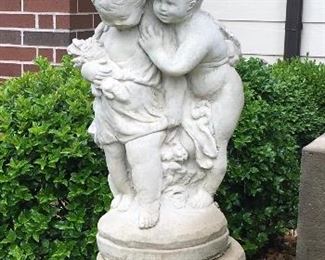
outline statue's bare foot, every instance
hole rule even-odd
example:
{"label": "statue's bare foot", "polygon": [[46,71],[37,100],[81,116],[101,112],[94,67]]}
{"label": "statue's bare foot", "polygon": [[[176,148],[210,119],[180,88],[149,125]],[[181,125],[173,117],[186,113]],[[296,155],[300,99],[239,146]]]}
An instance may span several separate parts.
{"label": "statue's bare foot", "polygon": [[110,208],[113,209],[117,208],[119,205],[122,199],[122,194],[119,194],[115,196],[114,197],[111,203]]}
{"label": "statue's bare foot", "polygon": [[121,199],[118,206],[117,205],[117,210],[122,211],[127,211],[130,207],[134,199],[134,195],[132,194],[124,194]]}
{"label": "statue's bare foot", "polygon": [[193,208],[204,208],[209,206],[213,203],[213,199],[211,195],[208,192],[203,189],[199,189],[195,195],[189,199],[189,205]]}
{"label": "statue's bare foot", "polygon": [[160,203],[158,202],[154,202],[154,203],[143,205],[139,208],[138,227],[141,229],[149,229],[155,226],[157,223],[159,219],[160,213]]}

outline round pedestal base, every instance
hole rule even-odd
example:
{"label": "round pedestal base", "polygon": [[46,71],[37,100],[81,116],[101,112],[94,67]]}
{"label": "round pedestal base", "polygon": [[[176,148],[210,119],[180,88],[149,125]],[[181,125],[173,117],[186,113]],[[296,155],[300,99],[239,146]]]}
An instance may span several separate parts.
{"label": "round pedestal base", "polygon": [[[230,243],[229,248],[222,254],[215,255],[208,258],[202,258],[198,253],[197,248],[183,249],[186,251],[181,252],[179,251],[169,252],[169,256],[166,255],[166,252],[154,252],[156,253],[151,255],[149,254],[146,255],[142,253],[140,254],[131,255],[132,249],[130,249],[130,255],[126,257],[122,258],[111,255],[104,257],[99,252],[97,256],[97,260],[135,260],[133,259],[142,260],[168,260],[172,259],[191,260],[244,260],[246,259],[244,251],[240,245],[237,241],[230,237],[229,239]],[[210,247],[210,250],[212,250],[212,246],[206,245],[207,249]],[[111,245],[114,247],[116,246]]]}
{"label": "round pedestal base", "polygon": [[226,219],[220,210],[214,205],[204,209],[198,209],[184,208],[178,209],[172,208],[162,205],[161,210],[160,219],[157,225],[153,228],[145,230],[139,230],[137,223],[137,208],[135,207],[126,212],[120,212],[115,210],[111,210],[101,218],[98,224],[97,244],[100,252],[97,259],[110,260],[212,260],[216,259],[225,260],[242,260],[246,258],[243,250],[239,244],[229,236]]}

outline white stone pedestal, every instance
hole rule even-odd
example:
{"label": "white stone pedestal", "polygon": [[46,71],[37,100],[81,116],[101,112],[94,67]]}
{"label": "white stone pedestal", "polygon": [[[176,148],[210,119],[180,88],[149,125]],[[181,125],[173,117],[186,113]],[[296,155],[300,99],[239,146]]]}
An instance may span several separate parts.
{"label": "white stone pedestal", "polygon": [[300,181],[299,209],[298,222],[298,236],[296,260],[325,260],[325,189],[325,133],[323,135],[304,148],[302,156],[302,173]]}
{"label": "white stone pedestal", "polygon": [[137,206],[132,207],[128,212],[120,212],[115,210],[111,210],[101,218],[98,224],[97,244],[100,252],[97,259],[100,260],[212,260],[216,259],[225,260],[244,260],[245,256],[244,252],[240,245],[228,235],[227,222],[222,212],[214,204],[207,208],[203,209],[182,208],[178,209],[163,204],[161,208],[160,222],[154,228],[146,230],[140,230],[137,225]]}

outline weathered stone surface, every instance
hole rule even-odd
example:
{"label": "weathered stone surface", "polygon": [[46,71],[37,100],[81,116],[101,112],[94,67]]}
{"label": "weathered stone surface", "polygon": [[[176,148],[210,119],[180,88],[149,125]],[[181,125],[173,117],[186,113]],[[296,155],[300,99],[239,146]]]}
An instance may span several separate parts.
{"label": "weathered stone surface", "polygon": [[[203,259],[201,255],[191,255],[185,256],[188,258],[180,258],[180,255],[175,254],[175,258],[170,258],[159,255],[156,257],[150,257],[146,258],[142,256],[141,260],[183,260],[181,259],[188,260],[244,260],[246,259],[245,254],[242,248],[238,242],[232,238],[230,236],[229,241],[228,249],[223,253],[224,254],[213,256],[208,258],[204,258]],[[99,253],[97,257],[97,260],[132,260],[136,259],[134,257],[126,258],[118,258],[110,257],[106,258],[104,257]],[[184,249],[187,250],[189,249]]]}
{"label": "weathered stone surface", "polygon": [[102,255],[106,260],[111,258],[137,260],[148,259],[187,260],[212,259],[223,254],[230,245],[226,219],[220,210],[213,204],[208,209],[200,210],[189,208],[176,209],[167,204],[162,203],[160,220],[156,226],[150,229],[144,230],[139,229],[137,223],[137,214],[129,214],[132,212],[137,213],[137,207],[133,206],[128,212],[120,212],[116,210],[112,210],[102,217],[98,224],[97,244]]}
{"label": "weathered stone surface", "polygon": [[302,171],[300,187],[299,204],[298,233],[297,260],[325,260],[325,134],[324,134],[303,149],[302,162]]}
{"label": "weathered stone surface", "polygon": [[246,258],[242,248],[230,238],[225,217],[214,203],[213,198],[225,175],[227,167],[227,146],[239,119],[244,103],[243,84],[234,66],[240,55],[240,44],[222,25],[200,9],[202,0],[167,1],[125,0],[92,0],[102,20],[92,37],[86,40],[73,40],[67,51],[75,56],[74,63],[80,67],[82,75],[90,82],[94,99],[94,109],[95,117],[89,129],[96,143],[104,150],[109,172],[109,184],[114,197],[110,211],[101,218],[98,224],[97,244],[102,258],[106,260],[118,259],[123,260],[201,260],[224,259],[241,260]]}
{"label": "weathered stone surface", "polygon": [[233,238],[229,237],[229,233],[227,227],[227,222],[223,214],[218,208],[216,204],[211,205],[208,209],[197,210],[189,207],[180,209],[171,208],[169,204],[162,203],[160,220],[156,226],[150,229],[144,230],[140,230],[137,225],[137,214],[130,214],[131,212],[137,213],[137,207],[133,206],[126,212],[121,212],[117,210],[111,210],[101,218],[98,224],[97,244],[100,252],[97,259],[110,260],[217,260],[245,260],[245,254],[242,248]]}

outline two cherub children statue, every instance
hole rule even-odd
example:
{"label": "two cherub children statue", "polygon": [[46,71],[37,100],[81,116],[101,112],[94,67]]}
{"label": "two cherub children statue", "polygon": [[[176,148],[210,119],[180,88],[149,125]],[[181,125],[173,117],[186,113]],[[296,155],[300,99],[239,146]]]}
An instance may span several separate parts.
{"label": "two cherub children statue", "polygon": [[244,104],[242,81],[233,66],[240,56],[240,46],[237,40],[219,23],[201,9],[202,0],[92,0],[102,20],[92,37],[86,40],[74,40],[67,50],[74,55],[75,64],[81,68],[82,75],[90,82],[94,100],[94,119],[89,129],[96,143],[104,150],[109,172],[108,182],[114,196],[110,211],[101,218],[98,225],[97,241],[100,252],[98,259],[130,259],[134,260],[151,259],[181,260],[222,259],[245,259],[244,253],[238,243],[229,237],[226,220],[213,199],[215,193],[224,178],[227,166],[227,146],[239,119]]}

